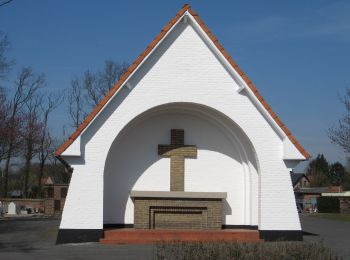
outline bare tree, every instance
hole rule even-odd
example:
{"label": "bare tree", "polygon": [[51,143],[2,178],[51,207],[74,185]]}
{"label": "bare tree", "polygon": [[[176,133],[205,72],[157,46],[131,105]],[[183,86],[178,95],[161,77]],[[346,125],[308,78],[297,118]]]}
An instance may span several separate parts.
{"label": "bare tree", "polygon": [[7,149],[6,141],[9,133],[7,128],[8,114],[8,107],[6,101],[6,97],[4,89],[0,87],[0,164],[1,166],[1,162],[5,157]]}
{"label": "bare tree", "polygon": [[125,63],[120,64],[107,59],[103,71],[101,71],[94,73],[89,70],[85,72],[82,82],[83,82],[82,87],[86,90],[85,97],[87,103],[92,107],[97,106],[102,99],[115,84],[124,73],[129,65]]}
{"label": "bare tree", "polygon": [[8,60],[5,54],[9,50],[10,46],[10,44],[7,38],[7,35],[1,32],[0,33],[0,79],[2,79],[6,77],[6,75],[9,71],[13,62]]}
{"label": "bare tree", "polygon": [[26,110],[23,117],[23,122],[21,134],[23,142],[22,149],[21,149],[23,156],[25,160],[24,171],[24,175],[23,194],[26,199],[28,196],[28,181],[31,165],[32,160],[39,151],[42,130],[43,126],[40,120],[39,109],[42,102],[42,97],[37,97],[35,98],[31,98],[26,104]]}
{"label": "bare tree", "polygon": [[73,79],[71,84],[71,88],[68,92],[68,96],[69,114],[72,121],[72,126],[76,128],[80,125],[82,121],[85,117],[86,116],[86,112],[84,111],[85,103],[84,105],[83,92],[84,90],[77,79]]}
{"label": "bare tree", "polygon": [[[3,174],[2,172],[1,161],[6,158],[7,150],[7,141],[9,132],[7,128],[8,118],[8,109],[5,91],[3,87],[0,86],[0,197],[3,190]],[[6,78],[6,74],[10,71],[12,62],[8,60],[5,54],[10,47],[10,43],[7,39],[7,35],[1,32],[0,33],[0,80]]]}
{"label": "bare tree", "polygon": [[14,94],[12,98],[9,102],[9,117],[8,121],[7,128],[10,134],[7,139],[7,147],[5,167],[3,175],[3,196],[6,197],[7,195],[8,179],[10,163],[11,160],[18,148],[20,141],[19,127],[20,119],[24,111],[23,110],[24,106],[33,98],[36,93],[43,85],[45,81],[43,75],[35,75],[32,71],[32,69],[28,67],[21,70],[17,77],[14,86]]}
{"label": "bare tree", "polygon": [[91,70],[86,71],[81,79],[77,78],[72,81],[71,87],[68,94],[69,112],[72,122],[72,127],[78,127],[86,116],[88,111],[92,108],[98,105],[102,99],[108,92],[116,83],[119,79],[125,72],[128,66],[125,62],[121,64],[110,60],[106,60],[103,71],[94,72],[90,71]]}
{"label": "bare tree", "polygon": [[335,126],[329,128],[328,131],[328,135],[331,141],[341,147],[346,153],[350,153],[350,88],[347,88],[345,97],[344,98],[340,98],[340,101],[344,104],[346,111],[345,115],[340,119],[338,120],[338,124]]}
{"label": "bare tree", "polygon": [[0,7],[10,3],[14,0],[3,0],[1,1],[0,2]]}
{"label": "bare tree", "polygon": [[44,168],[47,161],[49,157],[53,155],[54,149],[55,140],[50,133],[48,123],[49,117],[52,112],[62,103],[64,96],[60,96],[51,94],[47,98],[47,102],[41,104],[42,122],[42,129],[40,139],[38,156],[39,162],[39,173],[38,180],[39,194],[41,194],[41,180],[44,175]]}

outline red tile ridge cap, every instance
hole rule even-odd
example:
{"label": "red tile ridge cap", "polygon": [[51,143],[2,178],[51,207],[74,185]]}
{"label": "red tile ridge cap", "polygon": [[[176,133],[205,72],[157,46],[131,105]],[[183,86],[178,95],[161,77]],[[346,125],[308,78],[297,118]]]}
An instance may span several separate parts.
{"label": "red tile ridge cap", "polygon": [[135,70],[140,64],[155,47],[187,10],[191,14],[203,30],[226,59],[242,78],[263,106],[281,129],[300,152],[306,159],[310,158],[310,154],[306,151],[272,110],[265,100],[260,94],[249,78],[244,73],[234,61],[200,18],[197,13],[193,11],[189,5],[185,4],[175,16],[174,18],[170,20],[168,24],[166,24],[160,32],[147,47],[130,66],[115,85],[85,119],[79,126],[66,142],[63,143],[55,152],[55,156],[58,157],[68,148],[96,116],[125,81]]}

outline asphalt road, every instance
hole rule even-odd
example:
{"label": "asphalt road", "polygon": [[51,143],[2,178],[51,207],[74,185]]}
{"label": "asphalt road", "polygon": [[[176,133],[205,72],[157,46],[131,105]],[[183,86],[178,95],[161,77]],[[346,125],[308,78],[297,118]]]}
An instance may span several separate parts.
{"label": "asphalt road", "polygon": [[22,219],[0,220],[0,259],[8,260],[17,259],[48,259],[52,260],[61,259],[119,259],[153,259],[153,246],[149,245],[104,245],[97,243],[55,245],[57,231],[59,224],[59,220],[51,219]]}
{"label": "asphalt road", "polygon": [[342,256],[346,259],[350,259],[350,222],[332,220],[328,219],[318,218],[302,214],[304,215],[300,215],[300,218],[303,231],[314,234],[315,235],[308,235],[304,236],[304,241],[319,241],[325,246],[330,248],[334,251],[338,253],[338,255]]}
{"label": "asphalt road", "polygon": [[[13,259],[48,259],[52,260],[59,259],[139,259],[154,259],[153,245],[104,245],[97,243],[55,245],[55,241],[59,224],[59,220],[55,219],[47,219],[37,218],[29,219],[18,218],[4,220],[0,218],[0,259],[12,260]],[[346,259],[350,259],[350,223],[332,220],[316,218],[305,215],[300,216],[302,226],[304,231],[311,234],[303,236],[305,241],[318,241],[322,243],[327,247],[331,248]]]}

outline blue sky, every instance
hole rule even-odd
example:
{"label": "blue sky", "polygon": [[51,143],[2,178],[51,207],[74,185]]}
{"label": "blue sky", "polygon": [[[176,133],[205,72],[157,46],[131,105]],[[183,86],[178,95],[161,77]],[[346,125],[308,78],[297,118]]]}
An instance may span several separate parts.
{"label": "blue sky", "polygon": [[[326,129],[336,122],[345,112],[338,99],[350,85],[350,1],[325,1],[321,0],[309,1],[238,1],[188,1],[238,64],[251,79],[274,110],[297,138],[313,156],[323,152],[330,161],[344,161],[345,154],[328,140]],[[36,0],[14,0],[10,4],[0,7],[0,30],[7,33],[13,47],[8,56],[16,60],[14,73],[21,67],[31,65],[36,72],[46,73],[47,88],[57,91],[64,91],[70,84],[72,77],[81,75],[87,69],[97,70],[103,66],[104,60],[109,59],[131,63],[143,50],[183,5],[183,1],[122,1],[62,0],[58,1]],[[67,107],[63,105],[51,118],[51,127],[57,135],[62,135],[62,125],[68,123]],[[14,78],[10,75],[9,82]]]}

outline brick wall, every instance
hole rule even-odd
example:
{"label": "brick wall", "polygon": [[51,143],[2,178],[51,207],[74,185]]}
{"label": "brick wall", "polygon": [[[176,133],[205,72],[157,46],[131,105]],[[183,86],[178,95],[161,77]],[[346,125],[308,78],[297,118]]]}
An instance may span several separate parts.
{"label": "brick wall", "polygon": [[141,229],[221,229],[222,223],[222,203],[221,199],[164,199],[142,198],[135,198],[134,201],[135,208],[134,219],[134,227]]}
{"label": "brick wall", "polygon": [[48,215],[54,215],[54,200],[52,199],[45,199],[44,206],[45,204],[45,214]]}
{"label": "brick wall", "polygon": [[0,200],[4,205],[8,205],[10,202],[14,202],[16,205],[16,209],[18,212],[21,208],[22,207],[27,208],[25,207],[29,207],[33,209],[38,209],[42,214],[44,211],[45,206],[44,204],[44,200],[42,199],[25,199],[7,198],[0,198]]}
{"label": "brick wall", "polygon": [[350,198],[342,198],[338,199],[340,200],[340,213],[346,214],[350,214]]}
{"label": "brick wall", "polygon": [[[64,207],[66,197],[66,193],[65,189],[68,189],[68,184],[63,184],[65,185],[59,184],[61,185],[46,185],[45,188],[45,210],[45,214],[50,215],[54,215],[58,216],[61,215]],[[47,192],[52,189],[52,192]]]}

